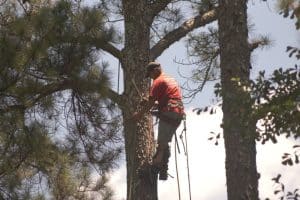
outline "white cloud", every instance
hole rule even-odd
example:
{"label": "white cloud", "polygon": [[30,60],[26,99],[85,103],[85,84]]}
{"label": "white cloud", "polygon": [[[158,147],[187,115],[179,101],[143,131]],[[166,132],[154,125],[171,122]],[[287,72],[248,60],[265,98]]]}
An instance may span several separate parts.
{"label": "white cloud", "polygon": [[[207,113],[196,115],[192,110],[187,111],[187,133],[190,173],[192,199],[203,199],[207,200],[226,199],[225,159],[225,154],[222,135],[219,141],[219,145],[215,146],[213,141],[207,140],[211,136],[210,132],[218,133],[222,131],[220,127],[222,116],[220,108],[215,115],[211,115]],[[297,182],[295,174],[299,174],[300,170],[298,165],[291,167],[286,167],[281,164],[281,157],[284,152],[291,152],[292,141],[281,138],[277,145],[268,143],[264,145],[257,144],[257,167],[261,175],[259,184],[260,196],[263,199],[267,197],[273,198],[274,185],[271,179],[279,173],[283,174],[282,180],[286,182],[290,190],[295,189]],[[169,163],[169,173],[175,178],[170,178],[166,181],[158,181],[158,193],[159,199],[178,199],[178,195],[174,154],[174,137],[171,146],[171,157]],[[189,199],[189,190],[188,186],[186,157],[183,152],[182,144],[179,136],[183,128],[182,124],[178,129],[177,136],[179,141],[181,153],[177,155],[177,161],[179,169],[179,174],[181,193],[181,199]],[[124,164],[120,169],[116,171],[112,177],[111,183],[117,192],[116,199],[121,200],[126,199],[126,170]]]}
{"label": "white cloud", "polygon": [[260,187],[260,197],[274,197],[274,182],[270,180],[275,177],[279,174],[283,175],[280,180],[284,183],[286,187],[286,191],[291,191],[299,187],[299,179],[297,178],[300,171],[300,165],[289,166],[285,166],[281,164],[281,156],[285,153],[292,153],[292,147],[296,142],[293,140],[289,140],[284,137],[280,137],[277,144],[267,143],[263,145],[259,144],[257,146],[257,167],[258,171],[261,175],[260,182],[259,181]]}
{"label": "white cloud", "polygon": [[[190,172],[190,178],[192,198],[195,199],[215,199],[216,194],[225,193],[226,189],[225,184],[225,178],[224,153],[223,142],[217,146],[214,145],[212,141],[207,141],[211,131],[218,133],[221,131],[220,126],[220,120],[222,116],[221,111],[214,115],[206,114],[197,115],[191,111],[187,111],[187,132],[188,148]],[[188,192],[189,192],[188,187],[187,170],[186,157],[183,152],[178,155],[178,160],[180,179],[182,199],[189,199]],[[175,178],[173,179],[169,178],[169,180],[164,182],[159,181],[159,199],[176,199],[177,191],[177,182]],[[174,153],[174,139],[172,145],[172,155],[170,159],[170,167],[169,173],[176,176]],[[177,135],[181,134],[182,126],[178,128]],[[180,140],[181,152],[183,150]]]}
{"label": "white cloud", "polygon": [[126,198],[126,165],[123,161],[124,164],[120,166],[120,168],[113,173],[110,178],[110,184],[115,193],[114,198],[114,199],[119,200],[125,200]]}

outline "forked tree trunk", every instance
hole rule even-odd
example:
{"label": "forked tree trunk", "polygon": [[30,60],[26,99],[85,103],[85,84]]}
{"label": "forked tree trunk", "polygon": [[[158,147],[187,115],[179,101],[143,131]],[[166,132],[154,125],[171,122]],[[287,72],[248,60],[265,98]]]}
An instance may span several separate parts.
{"label": "forked tree trunk", "polygon": [[223,103],[222,109],[223,111],[223,126],[226,154],[226,170],[227,190],[228,200],[258,200],[258,176],[256,166],[256,151],[255,136],[256,126],[255,122],[250,120],[251,112],[251,103],[249,95],[244,88],[239,86],[245,84],[249,81],[250,53],[248,42],[247,13],[247,0],[219,0],[220,10],[218,23],[219,25],[219,37],[221,56],[221,79]]}

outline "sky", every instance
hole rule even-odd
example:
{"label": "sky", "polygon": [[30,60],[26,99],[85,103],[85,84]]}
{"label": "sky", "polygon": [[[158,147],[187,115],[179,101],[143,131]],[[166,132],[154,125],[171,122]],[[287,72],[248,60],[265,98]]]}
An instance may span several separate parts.
{"label": "sky", "polygon": [[[220,133],[222,131],[219,125],[222,119],[222,113],[219,108],[214,116],[207,113],[198,115],[190,109],[187,112],[187,136],[191,189],[192,199],[197,200],[226,200],[225,158],[224,146],[222,136],[218,145],[214,145],[214,141],[207,140],[211,136],[210,132]],[[257,168],[262,177],[259,180],[259,191],[261,199],[268,197],[275,200],[273,193],[275,186],[271,180],[272,178],[277,176],[279,173],[283,175],[282,180],[289,191],[293,191],[299,184],[298,174],[300,173],[300,166],[296,165],[292,167],[288,167],[281,165],[281,156],[286,152],[291,152],[292,146],[295,142],[281,138],[278,144],[274,144],[268,143],[264,145],[257,144]],[[177,186],[174,145],[174,138],[171,144],[171,157],[169,163],[169,172],[174,178],[169,177],[167,181],[158,181],[158,193],[159,199],[178,199],[178,191]],[[180,183],[181,200],[189,200],[189,190],[188,186],[186,156],[183,152],[183,148],[179,136],[183,128],[182,124],[178,129],[177,134],[179,140],[180,150],[181,153],[177,155],[178,170]],[[126,196],[126,169],[123,164],[122,167],[113,173],[111,179],[111,184],[116,191],[116,200],[123,200]]]}
{"label": "sky", "polygon": [[[222,132],[220,125],[222,118],[222,111],[218,108],[216,114],[212,115],[207,114],[196,115],[192,110],[197,107],[202,107],[214,103],[213,84],[209,84],[204,89],[191,103],[185,105],[187,116],[187,137],[188,143],[192,199],[197,200],[226,200],[225,155],[222,136],[217,147],[209,138],[210,132],[214,132],[218,133]],[[268,35],[273,42],[271,46],[266,49],[262,49],[256,50],[252,56],[252,68],[251,76],[255,77],[260,70],[266,70],[267,74],[270,74],[274,68],[283,67],[283,68],[292,67],[297,63],[296,59],[289,58],[288,54],[284,53],[288,45],[295,46],[299,46],[300,33],[295,30],[293,21],[278,15],[274,7],[275,0],[270,0],[266,3],[262,1],[255,1],[253,0],[248,2],[248,17],[251,23],[255,23],[255,28],[251,32],[251,37],[258,35]],[[296,174],[300,174],[300,165],[289,167],[281,165],[281,156],[286,152],[292,152],[292,147],[295,142],[281,137],[278,144],[274,144],[268,143],[264,145],[257,144],[257,168],[262,177],[259,180],[259,191],[261,200],[267,197],[271,199],[276,199],[273,193],[275,186],[271,180],[275,176],[280,173],[283,175],[282,180],[286,185],[286,190],[295,190],[300,184]],[[178,75],[177,71],[181,66],[173,62],[176,59],[185,59],[185,54],[186,50],[184,46],[183,39],[173,45],[157,59],[161,63],[164,68],[165,72],[173,76],[178,80],[179,84],[183,84],[184,80]],[[174,154],[174,140],[173,138],[171,153],[169,173],[176,178],[169,178],[168,181],[159,181],[158,188],[158,193],[159,199],[178,199],[177,185]],[[115,200],[121,200],[126,199],[126,171],[124,161],[121,161],[120,168],[113,172],[110,183],[116,191]],[[188,192],[186,157],[182,152],[178,157],[179,172],[180,176],[181,196],[182,200],[189,199]],[[177,135],[181,132],[182,126],[178,128]]]}

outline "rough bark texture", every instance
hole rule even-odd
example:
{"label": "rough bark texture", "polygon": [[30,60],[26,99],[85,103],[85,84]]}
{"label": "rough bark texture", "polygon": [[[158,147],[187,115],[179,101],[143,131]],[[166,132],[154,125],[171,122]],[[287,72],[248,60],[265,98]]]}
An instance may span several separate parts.
{"label": "rough bark texture", "polygon": [[[150,26],[146,19],[146,1],[128,1],[123,1],[123,7],[125,23],[125,47],[122,52],[123,56],[122,63],[124,74],[125,85],[124,92],[125,101],[122,103],[126,104],[122,110],[125,121],[128,117],[129,119],[133,112],[139,109],[140,96],[134,86],[133,81],[136,84],[142,94],[146,96],[149,89],[149,80],[145,79],[145,70],[144,68],[149,61],[150,44],[149,40],[150,36]],[[150,115],[147,115],[137,122],[128,122],[124,123],[125,141],[127,168],[127,200],[157,200],[157,178],[147,170],[153,154],[154,148],[154,137],[151,119]]]}
{"label": "rough bark texture", "polygon": [[247,12],[247,0],[219,0],[219,35],[221,62],[221,78],[223,102],[223,126],[226,154],[226,168],[227,190],[228,200],[242,200],[240,199],[254,200],[258,200],[258,176],[256,166],[255,126],[255,122],[248,119],[251,111],[251,104],[249,95],[240,85],[246,84],[249,79],[250,53],[250,49],[248,43]]}

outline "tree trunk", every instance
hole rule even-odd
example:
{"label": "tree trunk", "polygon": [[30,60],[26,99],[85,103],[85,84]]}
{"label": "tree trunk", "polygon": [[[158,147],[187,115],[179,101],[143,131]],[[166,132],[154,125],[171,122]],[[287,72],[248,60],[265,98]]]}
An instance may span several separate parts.
{"label": "tree trunk", "polygon": [[221,77],[223,104],[222,108],[223,112],[223,126],[226,155],[226,168],[227,190],[228,200],[242,200],[240,199],[254,200],[258,200],[258,176],[256,166],[256,151],[255,138],[256,124],[251,118],[251,102],[250,97],[246,90],[241,85],[247,85],[249,80],[250,54],[250,50],[248,44],[247,11],[247,0],[219,0],[220,10],[218,23],[219,27],[219,36],[221,60]]}
{"label": "tree trunk", "polygon": [[[123,102],[125,105],[122,109],[124,123],[125,141],[125,145],[127,168],[127,200],[157,200],[157,176],[149,172],[149,164],[152,158],[155,146],[152,122],[152,118],[149,114],[145,116],[137,122],[126,120],[130,118],[133,112],[137,111],[139,108],[140,96],[139,92],[144,96],[148,96],[150,80],[145,78],[145,67],[149,61],[150,53],[150,44],[149,40],[150,36],[150,25],[147,23],[145,11],[146,5],[145,6],[146,1],[128,1],[123,1],[123,9],[125,20],[125,47],[122,53],[122,64],[124,72],[124,93],[125,101]],[[134,84],[140,89],[135,88]]]}

